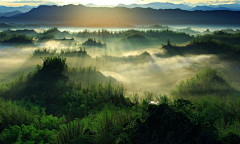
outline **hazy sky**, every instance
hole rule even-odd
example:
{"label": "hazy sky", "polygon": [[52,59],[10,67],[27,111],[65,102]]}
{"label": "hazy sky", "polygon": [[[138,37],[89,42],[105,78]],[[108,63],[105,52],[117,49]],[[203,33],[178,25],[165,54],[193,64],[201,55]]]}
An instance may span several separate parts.
{"label": "hazy sky", "polygon": [[197,5],[210,5],[223,4],[240,3],[240,0],[228,0],[230,1],[224,0],[0,0],[0,5],[9,6],[22,6],[26,5],[35,6],[42,4],[57,4],[61,5],[70,4],[86,4],[91,3],[99,5],[116,5],[120,3],[127,4],[140,3],[144,4],[154,2],[166,2],[178,4],[180,3],[187,4],[192,6]]}

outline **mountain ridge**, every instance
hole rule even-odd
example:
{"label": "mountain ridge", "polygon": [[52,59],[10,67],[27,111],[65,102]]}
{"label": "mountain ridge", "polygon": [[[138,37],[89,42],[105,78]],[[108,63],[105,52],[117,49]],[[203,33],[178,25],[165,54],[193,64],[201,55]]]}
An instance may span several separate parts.
{"label": "mountain ridge", "polygon": [[112,8],[100,7],[87,7],[83,5],[77,5],[51,6],[44,5],[34,8],[30,11],[26,13],[19,15],[7,18],[0,18],[1,22],[15,22],[38,23],[44,22],[53,23],[60,23],[67,26],[82,26],[91,24],[95,23],[108,24],[120,23],[137,25],[152,24],[157,24],[155,23],[164,24],[239,24],[240,11],[230,11],[226,10],[214,11],[189,11],[177,9],[158,9],[158,10],[150,8],[134,8],[116,7]]}
{"label": "mountain ridge", "polygon": [[[223,10],[240,11],[240,4],[236,3],[230,4],[209,5],[202,5],[190,6],[184,3],[177,4],[166,2],[167,3],[161,2],[151,2],[153,3],[143,4],[138,4],[136,3],[127,5],[125,4],[111,5],[97,5],[92,3],[84,4],[84,6],[89,7],[112,7],[110,8],[117,7],[135,8],[138,7],[144,8],[161,9],[178,9],[191,11],[200,10],[206,11],[215,10]],[[56,3],[50,2],[42,4],[41,4],[37,6],[28,6],[28,5],[16,7],[12,7],[2,6],[0,4],[0,9],[1,13],[17,11],[17,10],[23,13],[29,12],[29,11],[42,5],[47,5],[52,6],[54,5],[61,6]]]}
{"label": "mountain ridge", "polygon": [[31,9],[35,7],[36,6],[26,6],[28,5],[17,7],[13,7],[1,6],[0,4],[0,12],[3,13],[17,11],[19,11],[23,13],[30,11]]}
{"label": "mountain ridge", "polygon": [[10,17],[16,15],[22,14],[23,13],[18,10],[11,12],[0,13],[0,17]]}

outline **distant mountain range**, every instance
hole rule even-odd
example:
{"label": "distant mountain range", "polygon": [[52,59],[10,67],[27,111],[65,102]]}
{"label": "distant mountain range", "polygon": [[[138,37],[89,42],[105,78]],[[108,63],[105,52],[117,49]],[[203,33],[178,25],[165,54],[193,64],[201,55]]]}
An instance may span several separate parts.
{"label": "distant mountain range", "polygon": [[160,9],[158,10],[150,8],[134,8],[116,7],[112,8],[100,7],[88,7],[81,5],[67,5],[63,6],[41,6],[34,8],[30,11],[26,13],[20,14],[10,17],[1,17],[0,21],[6,23],[12,22],[19,23],[50,23],[61,24],[67,26],[85,26],[95,24],[101,24],[98,26],[102,26],[108,24],[119,24],[119,23],[136,25],[157,24],[162,24],[166,25],[171,24],[215,24],[219,25],[228,24],[240,24],[240,11],[188,11],[177,9],[165,9],[167,10]]}
{"label": "distant mountain range", "polygon": [[17,10],[17,11],[10,12],[0,13],[0,17],[10,17],[15,15],[22,14],[22,12],[21,12]]}
{"label": "distant mountain range", "polygon": [[3,13],[17,11],[19,11],[23,13],[30,11],[32,8],[36,8],[33,6],[28,6],[16,7],[12,7],[0,6],[0,12]]}
{"label": "distant mountain range", "polygon": [[[221,10],[240,11],[240,4],[237,3],[233,4],[229,4],[211,5],[207,5],[192,7],[188,5],[184,4],[178,4],[158,2],[153,2],[155,3],[143,4],[133,4],[127,5],[123,4],[115,5],[96,5],[92,3],[86,4],[83,6],[90,7],[119,7],[134,8],[138,7],[143,8],[162,9],[178,9],[191,11],[200,10],[204,11]],[[24,5],[26,6],[18,7],[12,7],[0,6],[0,13],[4,13],[8,12],[19,11],[23,13],[25,13],[29,11],[34,8],[39,7],[37,6],[30,6]],[[53,2],[49,2],[43,5],[50,5],[48,6],[56,5],[58,5],[57,4]]]}
{"label": "distant mountain range", "polygon": [[238,8],[236,7],[235,9],[234,7],[232,8],[229,6],[223,7],[225,6],[220,5],[218,6],[197,6],[191,9],[191,11],[199,10],[206,11],[221,10],[237,11],[240,11],[240,4]]}
{"label": "distant mountain range", "polygon": [[225,10],[236,11],[240,11],[240,5],[238,3],[232,4],[225,4],[217,5],[201,6],[191,7],[187,5],[181,4],[166,3],[154,2],[156,3],[142,4],[135,4],[127,5],[121,4],[117,6],[119,7],[123,7],[132,8],[139,7],[146,8],[161,9],[179,9],[192,11],[199,10],[205,11],[220,10]]}
{"label": "distant mountain range", "polygon": [[84,6],[91,7],[119,7],[134,8],[138,7],[145,8],[162,9],[178,9],[191,11],[200,10],[204,11],[219,10],[227,10],[236,11],[240,11],[240,5],[238,3],[232,4],[227,4],[213,5],[205,6],[207,5],[201,6],[192,7],[184,4],[175,4],[171,3],[153,2],[155,3],[143,4],[129,4],[131,5],[120,4],[116,6],[110,5],[103,5],[101,6],[90,3],[91,4],[87,4]]}
{"label": "distant mountain range", "polygon": [[161,9],[179,9],[186,10],[190,10],[194,7],[191,7],[187,5],[181,4],[165,3],[157,2],[153,2],[155,3],[143,4],[132,4],[130,5],[120,4],[115,7],[119,7],[134,8],[138,7],[145,8]]}

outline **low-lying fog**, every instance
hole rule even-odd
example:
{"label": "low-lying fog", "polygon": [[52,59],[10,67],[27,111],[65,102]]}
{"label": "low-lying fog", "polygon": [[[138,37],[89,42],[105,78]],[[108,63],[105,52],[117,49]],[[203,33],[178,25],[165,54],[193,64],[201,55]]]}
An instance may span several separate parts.
{"label": "low-lying fog", "polygon": [[[160,44],[155,46],[145,46],[140,48],[130,45],[123,49],[120,45],[114,45],[114,42],[110,43],[107,43],[107,48],[86,48],[87,53],[94,59],[99,58],[103,59],[105,55],[117,57],[122,58],[132,56],[138,56],[145,52],[150,54],[149,60],[146,60],[146,62],[127,62],[107,61],[105,65],[97,68],[102,74],[106,76],[110,76],[114,78],[121,83],[126,87],[129,94],[135,91],[152,91],[155,93],[168,94],[169,91],[175,87],[173,86],[180,81],[189,78],[199,72],[201,67],[207,65],[216,68],[223,71],[228,75],[234,74],[235,77],[231,76],[227,77],[233,82],[240,82],[240,78],[236,67],[240,66],[240,64],[235,62],[231,61],[222,60],[218,59],[216,55],[194,55],[176,56],[165,58],[159,57],[159,54],[164,55],[165,51],[166,50],[162,49]],[[11,73],[17,73],[24,70],[26,61],[28,61],[34,50],[39,47],[46,48],[56,49],[59,54],[61,49],[70,48],[78,48],[67,42],[57,41],[47,41],[35,47],[27,47],[21,46],[16,47],[12,46],[0,47],[0,63],[1,67],[0,72],[0,82],[6,82],[11,79],[6,79],[7,75]],[[67,58],[67,61],[70,66],[73,65],[76,67],[80,67],[83,66],[78,63],[79,59],[72,57],[74,58]],[[29,67],[30,65],[33,69],[36,64],[41,64],[42,59],[40,58],[36,61],[31,61]],[[78,39],[79,43],[83,42],[84,40]]]}
{"label": "low-lying fog", "polygon": [[[163,25],[163,27],[166,26],[168,26],[168,29],[175,31],[182,31],[182,29],[190,29],[200,34],[201,33],[202,33],[208,29],[212,32],[218,30],[225,29],[239,30],[240,28],[240,26],[238,25],[222,25],[224,26],[219,25]],[[130,27],[116,28],[118,27],[111,28],[105,27],[107,28],[93,27],[69,27],[59,26],[58,28],[61,32],[66,31],[73,33],[80,32],[85,31],[83,30],[93,31],[97,31],[102,29],[106,29],[110,31],[123,31],[131,29],[140,30],[150,30],[148,29],[155,30],[161,30],[161,29],[161,28],[154,28],[155,27],[149,28],[151,25],[148,26],[140,26]],[[11,28],[11,30],[17,30],[32,29],[39,33],[44,31],[45,30],[52,28],[52,26],[43,26],[41,27],[20,27],[14,28],[16,27]],[[0,31],[6,30],[6,28],[0,28]],[[184,31],[187,33],[192,34],[192,33],[188,31]],[[162,29],[165,29],[167,28],[162,28]]]}
{"label": "low-lying fog", "polygon": [[[205,65],[209,65],[212,67],[218,67],[221,69],[236,71],[234,65],[230,66],[231,63],[223,61],[217,59],[215,55],[209,55],[187,56],[176,56],[168,58],[160,58],[154,55],[162,52],[162,49],[147,49],[146,47],[146,51],[151,54],[151,55],[155,62],[137,63],[138,64],[132,63],[114,64],[113,62],[111,65],[111,70],[102,68],[98,70],[106,76],[110,76],[114,78],[118,81],[122,83],[127,88],[127,92],[131,93],[134,91],[142,91],[142,92],[146,90],[156,92],[154,93],[168,94],[169,91],[174,88],[174,85],[180,81],[190,77],[197,73],[199,71],[199,67]],[[1,67],[0,74],[2,78],[13,71],[17,71],[24,63],[27,59],[29,55],[33,52],[34,48],[28,48],[24,49],[8,49],[0,52],[0,61]],[[121,55],[137,55],[141,53],[140,51],[133,51],[130,53],[126,52]],[[32,63],[32,65],[36,65],[38,63]],[[72,64],[68,61],[67,59],[68,64]],[[38,61],[41,61],[40,57]]]}

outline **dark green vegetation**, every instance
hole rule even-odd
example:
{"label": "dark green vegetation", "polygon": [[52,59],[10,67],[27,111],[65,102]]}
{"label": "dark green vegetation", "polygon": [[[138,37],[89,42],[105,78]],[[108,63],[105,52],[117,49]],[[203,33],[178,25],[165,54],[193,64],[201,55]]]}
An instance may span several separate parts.
{"label": "dark green vegetation", "polygon": [[[28,73],[34,70],[36,66],[34,65],[39,64],[41,64],[44,57],[49,57],[58,56],[67,58],[68,60],[71,64],[68,65],[71,67],[78,67],[75,69],[79,69],[79,66],[81,66],[80,70],[88,69],[91,65],[91,69],[94,67],[96,67],[96,60],[95,60],[89,56],[85,49],[86,48],[81,48],[72,49],[66,48],[68,49],[61,49],[60,53],[56,53],[57,49],[45,48],[38,48],[33,51],[33,52],[21,66],[18,70],[11,73],[0,80],[3,82],[5,82],[12,81],[14,77],[15,77],[24,71],[26,73]],[[102,80],[104,82],[110,80],[97,71],[95,72],[98,74],[94,75],[96,81]],[[98,61],[98,66],[102,63],[99,59]],[[111,79],[113,83],[115,80]],[[73,61],[74,63],[71,62]],[[90,73],[85,73],[88,74]],[[88,77],[83,77],[86,78]],[[77,81],[76,79],[75,82]]]}
{"label": "dark green vegetation", "polygon": [[[20,74],[14,81],[1,85],[0,90],[0,116],[1,120],[0,127],[0,141],[5,144],[16,143],[91,143],[95,144],[108,143],[191,143],[233,143],[239,141],[240,130],[235,128],[240,126],[239,120],[240,116],[239,108],[240,104],[239,96],[240,92],[238,89],[226,81],[223,75],[216,70],[207,67],[193,77],[176,85],[176,89],[170,92],[172,99],[169,99],[165,96],[158,96],[150,92],[145,92],[146,98],[139,101],[137,93],[130,99],[125,97],[125,89],[123,86],[114,84],[110,82],[103,84],[96,80],[95,76],[100,74],[94,67],[82,68],[69,68],[65,59],[58,56],[52,56],[43,58],[43,65],[37,65],[35,70],[27,74]],[[38,56],[42,54],[54,54],[56,50],[41,49],[37,49],[33,55]],[[72,50],[62,50],[61,54],[70,53]],[[153,100],[159,102],[158,105],[148,104]],[[79,53],[85,53],[80,50]]]}
{"label": "dark green vegetation", "polygon": [[55,39],[55,33],[60,31],[56,28],[58,27],[53,27],[53,28],[46,30],[42,33],[38,34],[38,37],[36,37],[40,40],[48,40]]}
{"label": "dark green vegetation", "polygon": [[225,29],[221,31],[228,33],[234,33],[232,34],[236,33],[239,33],[240,31],[239,29],[234,30],[232,29]]}
{"label": "dark green vegetation", "polygon": [[160,29],[166,29],[170,27],[166,26],[160,25],[157,24],[153,24],[155,25],[146,26],[148,27],[144,27],[142,28],[147,28]]}
{"label": "dark green vegetation", "polygon": [[55,39],[55,36],[53,34],[49,34],[43,33],[44,34],[39,34],[37,38],[40,40],[50,40]]}
{"label": "dark green vegetation", "polygon": [[190,43],[185,46],[175,46],[170,43],[172,43],[170,39],[166,42],[169,44],[163,46],[163,48],[167,50],[167,53],[164,55],[158,55],[156,56],[163,57],[170,57],[175,55],[194,54],[213,54],[230,53],[234,54],[239,53],[240,49],[240,42],[239,44],[240,38],[240,33],[234,34],[226,33],[221,31],[217,31],[212,34],[207,34],[202,36],[198,35],[193,39],[192,39]]}
{"label": "dark green vegetation", "polygon": [[50,56],[50,57],[56,54],[56,49],[50,50],[52,49],[42,48],[38,48],[36,49],[35,49],[30,59],[38,58],[46,56],[44,57],[49,56]]}
{"label": "dark green vegetation", "polygon": [[80,47],[78,51],[78,49],[68,49],[70,48],[66,49],[61,49],[61,51],[60,55],[65,57],[69,57],[78,56],[83,57],[87,56],[87,52],[86,51],[84,46],[84,48]]}
{"label": "dark green vegetation", "polygon": [[74,82],[80,82],[83,84],[81,85],[89,86],[92,82],[99,83],[104,83],[111,82],[111,84],[117,84],[117,82],[114,78],[108,77],[110,78],[107,78],[100,72],[96,70],[96,67],[95,67],[89,66],[91,67],[69,68],[68,75],[69,73],[69,79]]}
{"label": "dark green vegetation", "polygon": [[37,32],[35,30],[31,29],[16,30],[11,30],[9,27],[9,29],[2,31],[4,32],[10,34],[8,35],[13,35],[14,33],[22,35],[24,35],[28,36],[33,37],[37,35]]}
{"label": "dark green vegetation", "polygon": [[98,41],[94,38],[95,39],[91,38],[88,38],[88,40],[81,44],[84,46],[93,47],[106,47],[106,43],[102,43],[102,42],[98,40]]}
{"label": "dark green vegetation", "polygon": [[[239,126],[238,120],[240,117],[238,108],[240,105],[240,101],[238,97],[240,93],[219,75],[216,69],[207,68],[192,78],[177,85],[176,90],[171,91],[172,101],[165,96],[161,97],[156,97],[152,92],[145,93],[147,97],[139,102],[136,93],[132,99],[132,103],[128,98],[124,98],[124,87],[119,85],[115,86],[110,83],[102,84],[90,84],[85,86],[78,82],[73,82],[70,77],[78,74],[85,75],[82,73],[88,72],[92,73],[96,71],[94,68],[82,69],[67,68],[66,59],[58,57],[47,57],[43,59],[43,65],[37,67],[35,71],[26,75],[19,75],[13,82],[1,85],[0,98],[1,123],[0,128],[1,132],[0,139],[1,143],[30,143],[99,143],[231,143],[239,140],[240,130],[234,128]],[[159,101],[158,105],[147,104],[153,100]]]}
{"label": "dark green vegetation", "polygon": [[32,44],[33,42],[33,37],[29,37],[25,35],[20,35],[15,33],[9,37],[8,34],[3,32],[3,33],[0,34],[0,37],[3,37],[0,42],[3,43],[17,43],[28,44]]}
{"label": "dark green vegetation", "polygon": [[192,35],[200,33],[199,31],[195,31],[191,29],[193,28],[190,27],[186,27],[188,28],[178,29],[176,31],[184,33],[187,33]]}
{"label": "dark green vegetation", "polygon": [[151,55],[147,52],[146,51],[141,54],[136,56],[118,57],[110,56],[105,55],[104,57],[98,58],[104,60],[106,62],[112,62],[127,63],[143,63],[150,62],[154,62],[154,60]]}
{"label": "dark green vegetation", "polygon": [[[214,69],[207,67],[189,79],[182,81],[175,86],[177,87],[170,92],[170,97],[155,94],[151,92],[145,92],[145,98],[138,101],[138,94],[134,93],[132,97],[126,98],[126,88],[119,84],[112,77],[106,78],[93,66],[73,68],[68,65],[66,60],[76,57],[81,61],[83,57],[91,59],[84,48],[74,49],[63,49],[58,55],[55,49],[38,48],[28,60],[32,62],[42,60],[42,65],[36,65],[35,69],[30,72],[20,74],[12,81],[8,83],[1,83],[0,88],[0,143],[6,144],[19,143],[54,143],[58,144],[69,143],[80,143],[97,144],[116,143],[120,144],[125,143],[130,144],[163,143],[170,143],[209,144],[216,143],[221,144],[238,143],[240,140],[240,125],[239,121],[240,117],[240,91],[239,87],[228,82],[223,74]],[[238,36],[231,34],[214,33],[213,35],[198,36],[191,41],[187,46],[173,46],[171,38],[165,40],[166,45],[162,47],[167,49],[170,56],[195,52],[196,54],[205,53],[217,53],[230,52],[234,53],[238,52],[237,46]],[[105,59],[111,61],[119,61],[140,63],[142,59],[152,60],[150,53],[145,52],[137,56],[132,56],[121,58],[105,56]],[[236,37],[234,42],[227,39],[228,37]],[[157,105],[149,104],[150,101],[158,101]],[[226,37],[226,41],[221,40],[221,37]],[[25,66],[29,64],[24,63]]]}
{"label": "dark green vegetation", "polygon": [[5,37],[6,38],[10,36],[8,33],[4,32],[0,32],[0,38],[2,41]]}
{"label": "dark green vegetation", "polygon": [[[66,38],[66,37],[70,37],[71,35],[70,33],[65,31],[63,32],[59,31],[57,27],[53,27],[53,28],[45,30],[43,33],[39,33],[37,34],[37,38],[40,40],[55,40],[53,39],[62,40],[69,40],[67,39]],[[72,36],[70,40],[74,40],[74,39]]]}
{"label": "dark green vegetation", "polygon": [[[58,40],[62,41],[69,40],[74,40],[80,38],[88,38],[88,40],[84,42],[82,42],[82,45],[87,47],[98,47],[105,48],[107,43],[105,42],[110,43],[114,42],[114,44],[119,45],[121,45],[126,48],[131,46],[132,45],[136,45],[140,46],[165,44],[167,39],[170,39],[172,43],[183,43],[191,41],[194,37],[184,33],[175,32],[167,29],[165,30],[149,30],[143,31],[137,30],[115,31],[109,31],[104,29],[90,32],[91,31],[86,30],[76,33],[72,33],[65,31],[63,32],[59,31],[57,27],[53,27],[53,28],[46,30],[42,33],[38,33],[33,30],[26,30],[28,29],[14,31],[9,29],[4,31],[0,33],[0,39],[13,43],[19,43],[19,41],[22,41],[22,43],[27,42],[27,40],[31,38],[36,38],[30,40],[33,41],[37,43],[41,43],[45,41],[52,40]],[[15,37],[15,35],[20,36],[19,38],[15,38],[10,41],[8,41],[11,37]],[[24,38],[22,36],[26,35]],[[21,40],[17,40],[21,38]],[[94,39],[97,38],[98,40]]]}
{"label": "dark green vegetation", "polygon": [[148,37],[138,32],[129,31],[131,32],[124,33],[121,38],[121,40],[128,40],[135,39],[146,40],[147,38]]}
{"label": "dark green vegetation", "polygon": [[181,43],[188,42],[194,38],[188,34],[184,33],[175,32],[167,29],[168,30],[154,30],[142,31],[130,30],[125,32],[121,37],[119,41],[121,43],[123,42],[126,46],[131,45],[136,45],[140,47],[143,46],[149,45],[153,45],[166,44],[166,40],[169,39],[173,42],[171,43]]}
{"label": "dark green vegetation", "polygon": [[136,44],[142,44],[147,42],[148,45],[166,43],[166,40],[169,39],[174,43],[182,43],[190,41],[194,38],[188,34],[175,32],[167,29],[165,30],[145,30],[147,31],[141,30],[143,31],[137,30],[117,31],[110,31],[104,29],[100,30],[91,32],[87,30],[85,30],[74,35],[76,37],[82,37],[80,38],[87,37],[96,37],[105,41],[107,41],[110,39],[116,40],[116,42],[128,42]]}
{"label": "dark green vegetation", "polygon": [[9,25],[4,23],[0,23],[0,28],[8,28],[12,26]]}
{"label": "dark green vegetation", "polygon": [[228,33],[224,31],[216,31],[212,34],[210,34],[199,37],[201,36],[199,36],[195,38],[195,42],[197,42],[209,40],[216,40],[231,44],[233,45],[240,44],[240,35],[239,31],[238,33]]}

